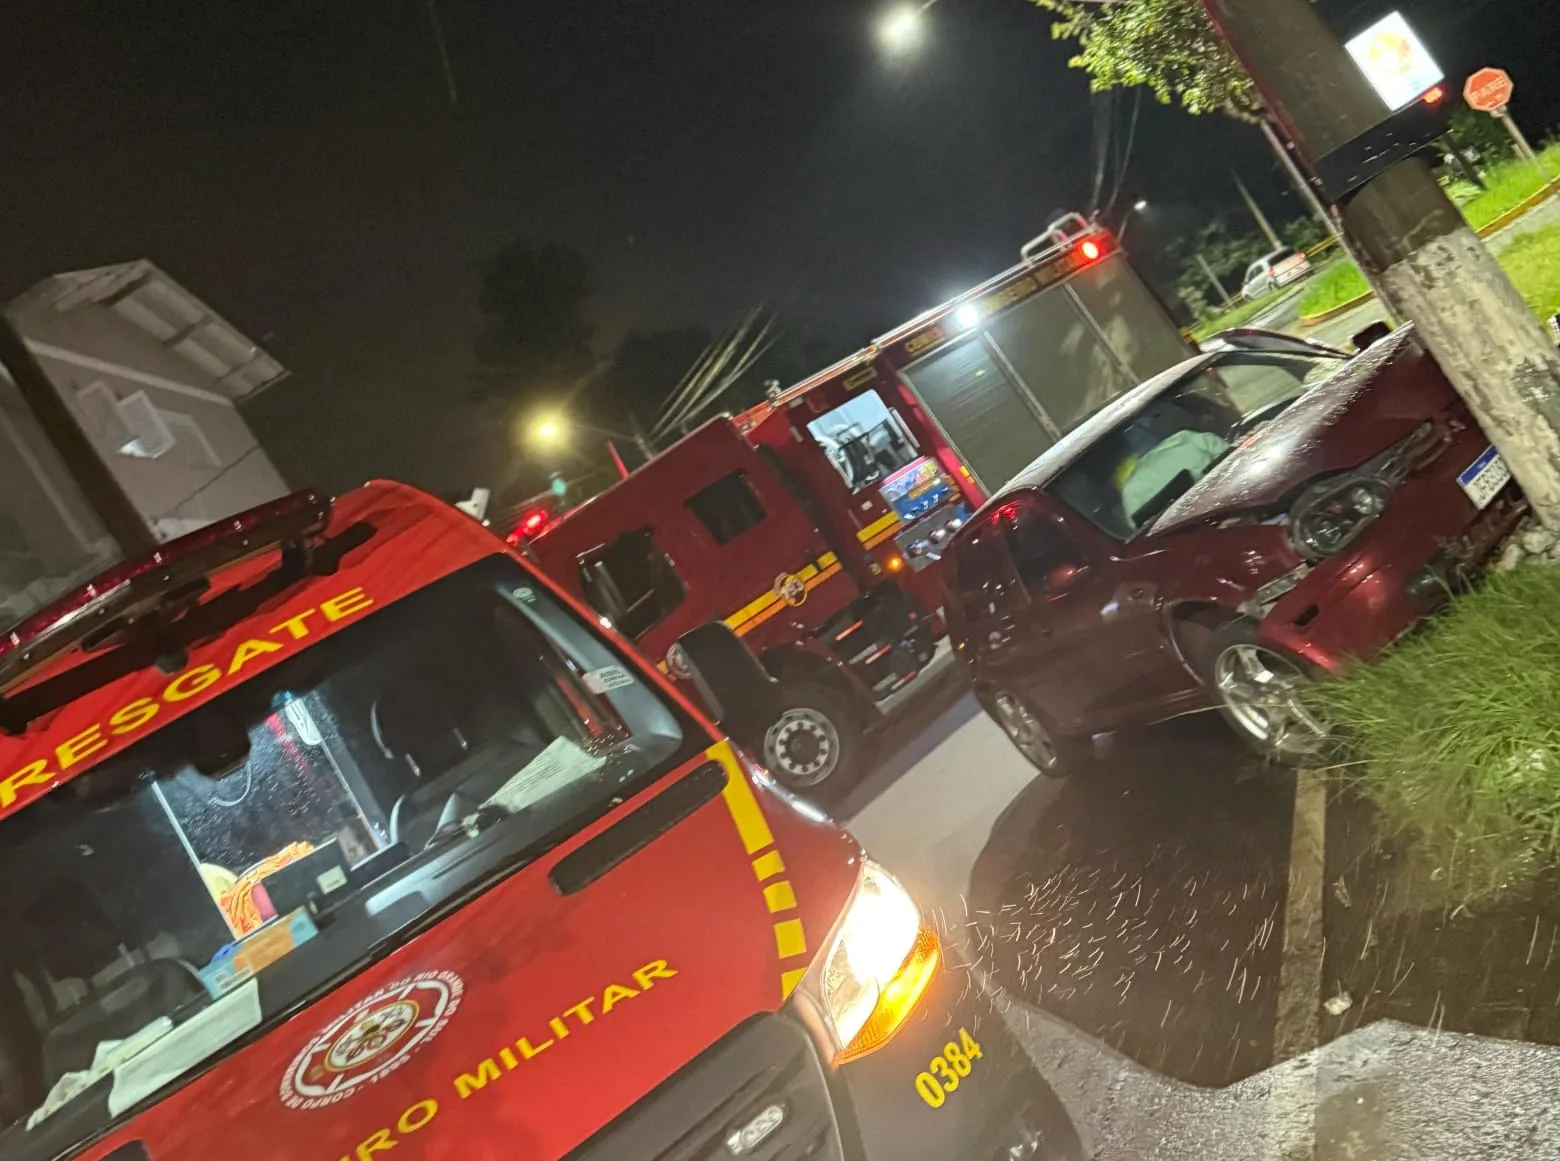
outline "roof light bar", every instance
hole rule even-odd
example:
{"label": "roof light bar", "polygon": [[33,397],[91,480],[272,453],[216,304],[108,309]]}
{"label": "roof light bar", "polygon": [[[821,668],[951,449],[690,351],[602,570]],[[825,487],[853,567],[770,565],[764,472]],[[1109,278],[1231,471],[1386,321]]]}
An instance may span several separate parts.
{"label": "roof light bar", "polygon": [[86,584],[26,618],[0,636],[0,691],[10,687],[54,656],[87,638],[96,627],[147,605],[147,612],[191,583],[271,548],[307,550],[307,541],[325,529],[331,513],[331,499],[315,491],[303,491],[257,507],[174,540],[148,555],[112,567]]}

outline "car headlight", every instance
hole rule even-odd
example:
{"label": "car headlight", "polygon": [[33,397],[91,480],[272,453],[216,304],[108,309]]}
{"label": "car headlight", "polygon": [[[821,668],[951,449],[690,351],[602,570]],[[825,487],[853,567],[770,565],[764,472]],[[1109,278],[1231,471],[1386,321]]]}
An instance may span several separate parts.
{"label": "car headlight", "polygon": [[1387,508],[1389,489],[1380,481],[1370,478],[1351,476],[1325,482],[1306,491],[1297,502],[1288,525],[1295,548],[1310,561],[1336,554],[1355,540]]}
{"label": "car headlight", "polygon": [[888,871],[869,860],[863,860],[860,877],[848,906],[803,985],[824,1018],[835,1046],[835,1065],[869,1054],[890,1041],[911,1014],[939,967],[941,951],[936,932],[924,922],[915,901]]}

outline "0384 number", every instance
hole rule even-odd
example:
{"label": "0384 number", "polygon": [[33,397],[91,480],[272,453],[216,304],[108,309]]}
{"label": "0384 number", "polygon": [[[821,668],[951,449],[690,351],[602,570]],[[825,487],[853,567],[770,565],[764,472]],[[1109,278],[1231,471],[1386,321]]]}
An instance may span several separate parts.
{"label": "0384 number", "polygon": [[927,1070],[918,1074],[915,1083],[917,1093],[928,1106],[934,1109],[942,1107],[949,1095],[957,1090],[964,1079],[971,1075],[973,1062],[982,1058],[982,1048],[966,1029],[960,1027],[957,1041],[950,1041],[943,1047],[942,1054],[932,1059]]}

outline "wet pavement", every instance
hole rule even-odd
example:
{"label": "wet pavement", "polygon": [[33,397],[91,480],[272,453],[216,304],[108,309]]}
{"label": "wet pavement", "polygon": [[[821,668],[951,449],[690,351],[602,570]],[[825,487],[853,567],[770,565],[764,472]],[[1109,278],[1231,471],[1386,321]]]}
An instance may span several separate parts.
{"label": "wet pavement", "polygon": [[1207,717],[1180,721],[1121,740],[1085,774],[1064,784],[1040,819],[996,828],[971,882],[970,911],[975,958],[1006,991],[1043,1008],[1159,1073],[1195,1084],[1223,1087],[1272,1064],[1293,797],[1293,778],[1268,771],[1241,751],[1220,721]]}
{"label": "wet pavement", "polygon": [[855,788],[837,788],[831,810],[933,907],[954,957],[972,971],[1062,1095],[1098,1157],[1405,1158],[1560,1157],[1560,1107],[1552,1096],[1559,1075],[1560,893],[1547,881],[1470,906],[1447,871],[1401,836],[1384,835],[1368,804],[1335,790],[1324,800],[1321,779],[1272,770],[1248,755],[1214,717],[1199,715],[1097,743],[1097,762],[1085,773],[1060,783],[1035,776],[949,673],[928,688],[884,737],[878,767]]}

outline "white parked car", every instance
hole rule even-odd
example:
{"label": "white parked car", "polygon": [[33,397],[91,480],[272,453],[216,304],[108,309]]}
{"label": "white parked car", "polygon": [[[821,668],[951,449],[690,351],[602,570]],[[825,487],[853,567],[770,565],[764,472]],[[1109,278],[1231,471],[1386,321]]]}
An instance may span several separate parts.
{"label": "white parked car", "polygon": [[1252,264],[1246,272],[1242,292],[1246,300],[1255,300],[1275,290],[1291,284],[1309,275],[1312,269],[1308,257],[1302,252],[1286,248],[1273,251]]}

